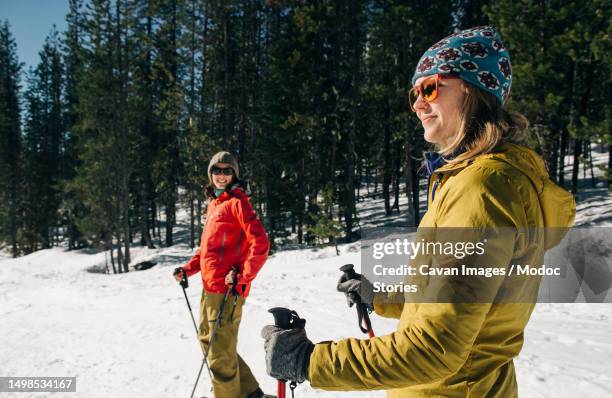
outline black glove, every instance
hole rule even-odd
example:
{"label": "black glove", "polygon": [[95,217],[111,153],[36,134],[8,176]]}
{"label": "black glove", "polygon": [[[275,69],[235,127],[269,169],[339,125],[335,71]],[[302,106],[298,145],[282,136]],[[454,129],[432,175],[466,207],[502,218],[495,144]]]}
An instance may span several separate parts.
{"label": "black glove", "polygon": [[304,328],[288,329],[283,329],[273,325],[269,325],[262,329],[261,336],[265,339],[264,348],[266,352],[266,366],[267,372],[270,376],[279,380],[292,381],[300,383],[306,380],[308,376],[308,370],[311,354],[314,349],[314,344],[308,339]]}
{"label": "black glove", "polygon": [[188,288],[188,283],[186,271],[181,267],[176,267],[173,273],[173,276],[179,276],[181,277],[181,281],[179,281],[180,285],[184,288]]}
{"label": "black glove", "polygon": [[362,303],[366,305],[371,312],[373,306],[374,290],[371,282],[361,274],[356,274],[359,279],[350,279],[343,273],[337,284],[337,290],[344,293],[346,296],[348,304],[351,308],[355,303]]}

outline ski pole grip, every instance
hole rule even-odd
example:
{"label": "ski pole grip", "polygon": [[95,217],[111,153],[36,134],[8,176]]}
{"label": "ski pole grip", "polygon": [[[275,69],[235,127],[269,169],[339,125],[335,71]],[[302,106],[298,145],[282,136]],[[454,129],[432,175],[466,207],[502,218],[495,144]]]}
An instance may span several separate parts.
{"label": "ski pole grip", "polygon": [[[305,327],[306,320],[299,317],[296,311],[281,307],[275,307],[268,310],[274,317],[275,326],[284,329],[304,329]],[[286,380],[277,380],[277,398],[285,398],[286,390]],[[292,389],[296,387],[292,387]]]}
{"label": "ski pole grip", "polygon": [[283,307],[275,307],[268,310],[268,312],[272,313],[275,322],[275,326],[279,327],[283,329],[304,329],[305,327],[306,320],[299,317],[296,311],[287,309]]}
{"label": "ski pole grip", "polygon": [[341,267],[340,266],[340,271],[342,271],[348,280],[353,279],[359,279],[358,274],[355,272],[353,264],[346,264]]}
{"label": "ski pole grip", "polygon": [[[359,295],[350,291],[349,295],[350,294],[356,303],[356,307],[358,316],[358,323],[359,327],[363,333],[368,333],[369,337],[374,337],[374,333],[371,326],[371,322],[368,315],[369,311],[366,305],[362,303]],[[360,276],[355,272],[353,264],[346,264],[340,268],[347,280],[360,279]]]}
{"label": "ski pole grip", "polygon": [[188,288],[189,284],[188,283],[188,279],[185,271],[184,268],[180,267],[179,267],[175,269],[174,273],[175,275],[179,275],[180,273],[181,279],[180,284],[184,289]]}
{"label": "ski pole grip", "polygon": [[[350,280],[359,279],[359,275],[355,272],[353,264],[346,264],[341,267],[340,266],[340,271],[343,272],[344,276],[345,276],[346,280]],[[349,294],[355,302],[359,303],[361,301],[359,295],[355,293],[351,292]]]}
{"label": "ski pole grip", "polygon": [[232,293],[235,297],[236,296],[239,294],[237,289],[238,275],[239,271],[240,273],[240,268],[236,265],[232,267],[232,269],[234,272],[233,278],[232,281],[232,289],[231,287]]}

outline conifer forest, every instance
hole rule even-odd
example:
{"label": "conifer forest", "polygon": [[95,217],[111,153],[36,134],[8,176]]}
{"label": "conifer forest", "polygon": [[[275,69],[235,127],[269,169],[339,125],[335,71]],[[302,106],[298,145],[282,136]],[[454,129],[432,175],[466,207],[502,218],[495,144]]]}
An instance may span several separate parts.
{"label": "conifer forest", "polygon": [[[576,195],[595,185],[612,188],[612,6],[608,0],[483,0],[415,1],[385,0],[69,0],[66,31],[51,30],[40,48],[38,64],[26,69],[17,57],[17,46],[8,21],[0,21],[0,247],[17,256],[61,244],[71,249],[90,247],[111,251],[115,273],[128,271],[131,246],[172,246],[176,241],[176,213],[179,208],[189,211],[189,245],[198,246],[206,205],[203,187],[208,184],[207,163],[218,150],[229,150],[240,159],[241,179],[251,185],[252,201],[276,249],[285,244],[311,245],[353,241],[360,238],[359,201],[373,197],[383,198],[385,214],[399,213],[407,225],[416,226],[423,215],[426,178],[422,172],[423,153],[433,149],[423,140],[423,129],[405,101],[417,61],[428,46],[459,29],[488,24],[497,27],[512,58],[513,82],[508,108],[522,113],[530,120],[530,146],[544,157],[552,179]],[[607,165],[593,165],[593,151],[606,151]],[[400,213],[399,199],[407,200]]]}

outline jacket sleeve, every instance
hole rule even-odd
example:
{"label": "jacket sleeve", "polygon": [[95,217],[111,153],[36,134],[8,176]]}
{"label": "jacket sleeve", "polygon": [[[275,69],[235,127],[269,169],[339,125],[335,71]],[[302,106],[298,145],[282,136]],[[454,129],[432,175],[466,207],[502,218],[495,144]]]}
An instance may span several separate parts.
{"label": "jacket sleeve", "polygon": [[183,268],[187,274],[188,278],[189,277],[201,271],[200,262],[200,253],[199,249],[184,267],[183,265]]}
{"label": "jacket sleeve", "polygon": [[[435,303],[416,304],[416,313],[402,320],[397,331],[388,335],[363,340],[351,338],[333,342],[317,343],[310,358],[309,379],[313,387],[328,390],[361,390],[392,389],[432,383],[450,376],[458,371],[466,362],[504,277],[460,279],[449,277],[436,284],[444,292],[464,292],[466,288],[477,290],[482,301],[469,303],[453,299]],[[444,208],[440,209],[437,227],[471,227],[510,226],[515,225],[515,206],[520,206],[512,187],[503,176],[496,175],[469,186],[447,191]],[[460,262],[478,267],[491,266],[490,260],[507,267],[513,257],[516,234],[499,234],[487,242],[488,256],[467,256]]]}
{"label": "jacket sleeve", "polygon": [[248,255],[240,275],[237,282],[239,285],[250,283],[255,277],[264,264],[268,256],[270,244],[263,225],[257,216],[249,201],[245,197],[236,201],[233,210],[247,241]]}

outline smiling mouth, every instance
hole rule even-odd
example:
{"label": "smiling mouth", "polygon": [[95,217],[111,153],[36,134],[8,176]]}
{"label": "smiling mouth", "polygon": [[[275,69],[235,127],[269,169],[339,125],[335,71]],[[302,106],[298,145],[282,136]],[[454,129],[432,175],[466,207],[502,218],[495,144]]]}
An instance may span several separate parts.
{"label": "smiling mouth", "polygon": [[432,119],[436,118],[436,116],[429,116],[425,117],[420,121],[425,122]]}

